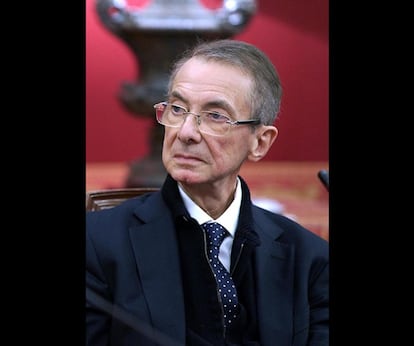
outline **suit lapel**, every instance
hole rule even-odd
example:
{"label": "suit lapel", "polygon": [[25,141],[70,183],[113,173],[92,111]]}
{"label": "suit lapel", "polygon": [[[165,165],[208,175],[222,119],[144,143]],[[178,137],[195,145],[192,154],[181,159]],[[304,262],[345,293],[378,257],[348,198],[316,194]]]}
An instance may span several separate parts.
{"label": "suit lapel", "polygon": [[163,217],[150,217],[154,214],[154,210],[160,210],[160,205],[145,205],[140,206],[139,213],[143,219],[149,219],[147,223],[130,228],[130,232],[131,241],[136,259],[137,266],[140,279],[148,305],[154,327],[162,333],[174,338],[178,341],[184,343],[185,337],[185,326],[184,303],[180,269],[179,256],[174,226],[170,220]]}
{"label": "suit lapel", "polygon": [[261,244],[257,249],[256,258],[257,288],[258,320],[260,328],[261,339],[264,346],[269,345],[274,345],[276,340],[278,345],[290,345],[291,341],[293,328],[292,324],[293,318],[293,286],[294,280],[293,276],[294,254],[294,250],[286,245],[277,241],[276,237],[280,232],[271,235],[267,232],[261,231],[264,228],[259,225],[259,233],[261,240]]}

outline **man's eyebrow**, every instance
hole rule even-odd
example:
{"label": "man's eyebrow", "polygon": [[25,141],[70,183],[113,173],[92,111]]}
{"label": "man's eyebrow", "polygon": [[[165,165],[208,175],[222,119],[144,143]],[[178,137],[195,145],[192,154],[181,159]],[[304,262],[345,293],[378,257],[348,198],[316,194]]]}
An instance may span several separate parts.
{"label": "man's eyebrow", "polygon": [[[214,107],[222,109],[226,111],[226,113],[232,114],[236,111],[233,108],[226,100],[222,99],[216,99],[218,100],[213,100],[206,103],[202,105],[203,109],[207,108],[212,108]],[[174,97],[182,101],[187,104],[189,104],[189,102],[187,98],[186,98],[176,90],[173,90],[170,95],[170,97]]]}
{"label": "man's eyebrow", "polygon": [[232,110],[232,107],[226,101],[222,100],[215,100],[213,101],[208,102],[203,106],[210,107],[215,107],[220,108],[226,110]]}
{"label": "man's eyebrow", "polygon": [[[217,107],[225,109],[232,109],[232,108],[228,103],[227,101],[218,99],[219,100],[213,100],[203,104],[203,107]],[[187,103],[188,103],[188,100],[182,95],[177,91],[172,91],[170,95],[170,97],[174,97],[179,99]]]}
{"label": "man's eyebrow", "polygon": [[170,97],[174,97],[179,99],[185,102],[188,101],[177,91],[172,91],[170,95]]}

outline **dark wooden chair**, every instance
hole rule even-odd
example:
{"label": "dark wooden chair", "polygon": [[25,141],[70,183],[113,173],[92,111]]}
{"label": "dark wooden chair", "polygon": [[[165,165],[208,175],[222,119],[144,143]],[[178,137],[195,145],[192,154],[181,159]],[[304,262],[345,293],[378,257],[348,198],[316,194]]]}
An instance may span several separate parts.
{"label": "dark wooden chair", "polygon": [[132,187],[128,188],[105,189],[90,191],[86,193],[86,211],[95,211],[103,209],[111,208],[119,204],[125,200],[130,198],[144,194],[149,192],[153,192],[159,190],[159,188],[153,187],[137,187],[133,188]]}

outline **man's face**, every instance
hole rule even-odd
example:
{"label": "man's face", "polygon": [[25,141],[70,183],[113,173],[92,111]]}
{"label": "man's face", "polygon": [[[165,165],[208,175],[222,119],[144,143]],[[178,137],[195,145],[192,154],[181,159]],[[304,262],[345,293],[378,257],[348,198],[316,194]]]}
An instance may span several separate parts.
{"label": "man's face", "polygon": [[[249,125],[232,126],[224,136],[219,137],[199,132],[195,116],[188,114],[180,128],[165,127],[162,159],[166,169],[174,179],[184,184],[194,184],[213,183],[219,181],[234,180],[238,173],[241,165],[249,154],[254,144],[255,135]],[[239,70],[233,67],[215,62],[209,62],[196,58],[192,58],[183,65],[173,81],[169,102],[184,107],[187,111],[199,114],[202,111],[215,111],[228,116],[233,120],[246,120],[250,118],[250,109],[249,98],[251,87],[251,79]]]}

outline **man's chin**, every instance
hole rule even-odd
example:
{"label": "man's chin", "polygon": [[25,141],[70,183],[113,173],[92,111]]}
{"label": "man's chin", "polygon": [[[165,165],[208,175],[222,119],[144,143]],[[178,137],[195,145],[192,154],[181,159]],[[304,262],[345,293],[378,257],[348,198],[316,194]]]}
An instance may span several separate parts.
{"label": "man's chin", "polygon": [[195,184],[203,182],[204,180],[200,174],[192,169],[175,168],[169,172],[173,179],[183,184]]}

